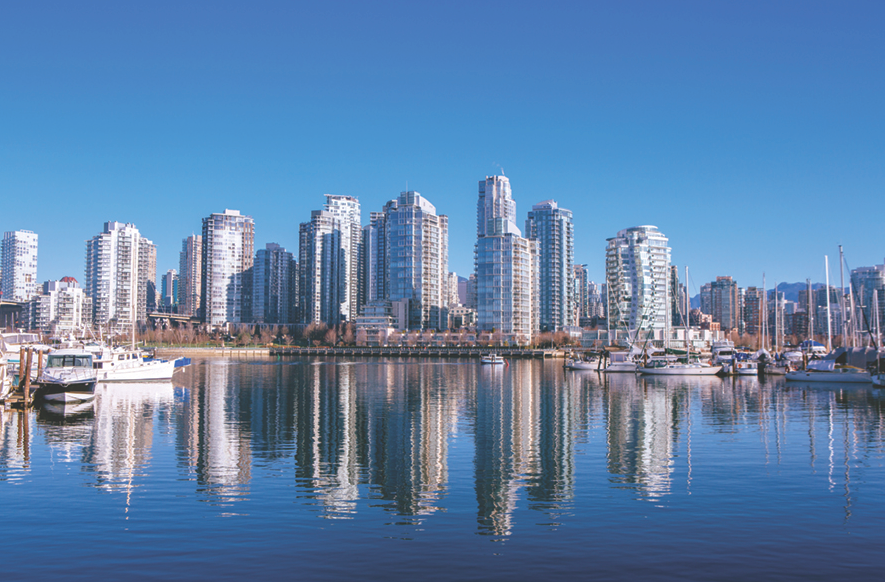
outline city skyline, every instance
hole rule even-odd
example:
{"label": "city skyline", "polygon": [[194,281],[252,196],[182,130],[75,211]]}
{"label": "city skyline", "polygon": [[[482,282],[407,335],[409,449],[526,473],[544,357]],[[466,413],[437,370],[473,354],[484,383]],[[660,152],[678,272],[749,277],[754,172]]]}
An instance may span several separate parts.
{"label": "city skyline", "polygon": [[[7,88],[0,96],[5,123],[0,148],[3,207],[0,229],[40,232],[41,281],[77,274],[82,268],[81,246],[107,221],[134,222],[157,246],[160,271],[176,267],[181,238],[200,231],[200,217],[219,208],[237,208],[256,219],[256,241],[297,249],[298,228],[324,193],[359,198],[362,207],[376,209],[405,189],[423,192],[450,221],[450,271],[471,272],[473,218],[458,211],[473,205],[475,180],[504,168],[524,208],[551,198],[575,214],[575,264],[586,264],[591,280],[603,279],[605,238],[630,225],[654,224],[669,236],[675,266],[689,265],[694,296],[702,283],[728,274],[745,286],[760,285],[763,271],[770,281],[823,281],[823,254],[833,257],[842,243],[851,267],[881,263],[885,252],[870,242],[881,202],[885,80],[871,73],[883,48],[877,25],[885,9],[879,2],[844,6],[788,2],[747,8],[690,2],[638,3],[609,6],[567,2],[538,11],[517,3],[454,4],[444,7],[377,7],[372,31],[363,27],[368,8],[357,4],[305,7],[271,2],[248,14],[229,6],[154,4],[149,7],[57,4],[52,11],[29,5],[6,6],[0,45]],[[498,42],[485,33],[494,22],[513,42]],[[410,49],[402,48],[401,33],[421,29]]]}

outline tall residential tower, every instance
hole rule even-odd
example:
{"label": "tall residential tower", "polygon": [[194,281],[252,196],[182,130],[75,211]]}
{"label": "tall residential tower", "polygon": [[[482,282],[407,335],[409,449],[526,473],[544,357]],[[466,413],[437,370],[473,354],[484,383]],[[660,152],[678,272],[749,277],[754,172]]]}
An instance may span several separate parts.
{"label": "tall residential tower", "polygon": [[201,280],[202,294],[201,313],[203,321],[212,326],[219,326],[228,323],[242,323],[250,321],[251,305],[250,287],[254,247],[254,222],[252,217],[241,215],[238,210],[226,210],[222,213],[214,213],[203,219],[202,272]]}
{"label": "tall residential tower", "polygon": [[21,302],[30,300],[38,291],[37,282],[37,263],[38,235],[29,230],[5,232],[2,242],[2,249],[0,253],[0,292],[3,300]]}

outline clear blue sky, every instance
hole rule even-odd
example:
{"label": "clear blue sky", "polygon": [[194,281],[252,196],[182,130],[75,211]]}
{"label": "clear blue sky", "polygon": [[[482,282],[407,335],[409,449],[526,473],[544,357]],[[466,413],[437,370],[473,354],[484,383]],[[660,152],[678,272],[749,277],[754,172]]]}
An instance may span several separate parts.
{"label": "clear blue sky", "polygon": [[593,279],[603,278],[605,239],[630,225],[655,224],[670,238],[674,263],[691,267],[692,290],[718,275],[733,275],[742,286],[783,281],[823,280],[823,255],[829,252],[835,277],[837,244],[844,244],[851,267],[883,263],[885,211],[885,2],[802,2],[383,2],[6,2],[0,5],[0,230],[30,229],[40,233],[39,280],[71,275],[83,280],[85,240],[99,232],[105,220],[132,222],[158,245],[158,270],[177,268],[181,239],[201,229],[201,217],[232,207],[256,218],[256,248],[274,241],[297,253],[298,227],[329,193],[358,196],[365,218],[407,187],[423,194],[450,218],[450,269],[466,276],[472,269],[477,181],[503,167],[511,181],[521,224],[532,204],[551,198],[575,212],[577,262],[588,264]]}

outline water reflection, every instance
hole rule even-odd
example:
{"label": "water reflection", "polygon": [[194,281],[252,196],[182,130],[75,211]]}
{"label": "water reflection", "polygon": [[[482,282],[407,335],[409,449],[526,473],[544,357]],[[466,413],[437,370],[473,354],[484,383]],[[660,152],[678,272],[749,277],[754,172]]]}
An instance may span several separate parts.
{"label": "water reflection", "polygon": [[[227,508],[256,493],[253,478],[259,471],[295,481],[293,501],[328,519],[351,519],[361,513],[381,513],[389,523],[415,525],[443,510],[466,510],[453,502],[452,464],[471,470],[473,499],[469,502],[477,533],[497,539],[511,535],[523,523],[555,528],[573,515],[580,481],[598,475],[604,487],[629,491],[631,497],[661,505],[678,493],[691,492],[701,461],[710,464],[715,446],[741,439],[744,467],[788,466],[798,458],[812,475],[825,475],[829,493],[841,496],[845,519],[850,519],[857,504],[857,476],[865,463],[882,455],[885,432],[882,391],[868,387],[787,384],[781,379],[653,378],[566,371],[552,362],[512,361],[508,367],[481,366],[472,361],[360,361],[311,360],[240,362],[205,359],[176,375],[175,383],[153,383],[99,386],[94,404],[81,410],[28,412],[0,409],[0,480],[14,481],[46,458],[80,464],[89,486],[128,494],[148,481],[162,442],[171,443],[178,477],[191,482],[196,498]],[[580,473],[575,465],[585,450],[598,450],[600,460]]]}

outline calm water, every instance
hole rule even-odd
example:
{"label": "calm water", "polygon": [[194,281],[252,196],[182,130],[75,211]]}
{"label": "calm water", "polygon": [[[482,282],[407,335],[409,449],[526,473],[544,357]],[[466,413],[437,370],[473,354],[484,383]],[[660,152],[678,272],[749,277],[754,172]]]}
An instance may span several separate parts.
{"label": "calm water", "polygon": [[94,403],[78,415],[0,410],[0,579],[198,579],[480,579],[535,580],[556,575],[602,579],[881,579],[885,573],[885,394],[871,387],[812,386],[744,379],[649,379],[562,370],[559,363],[518,361],[505,368],[483,367],[472,361],[246,361],[204,360],[177,374],[174,383],[102,386]]}

